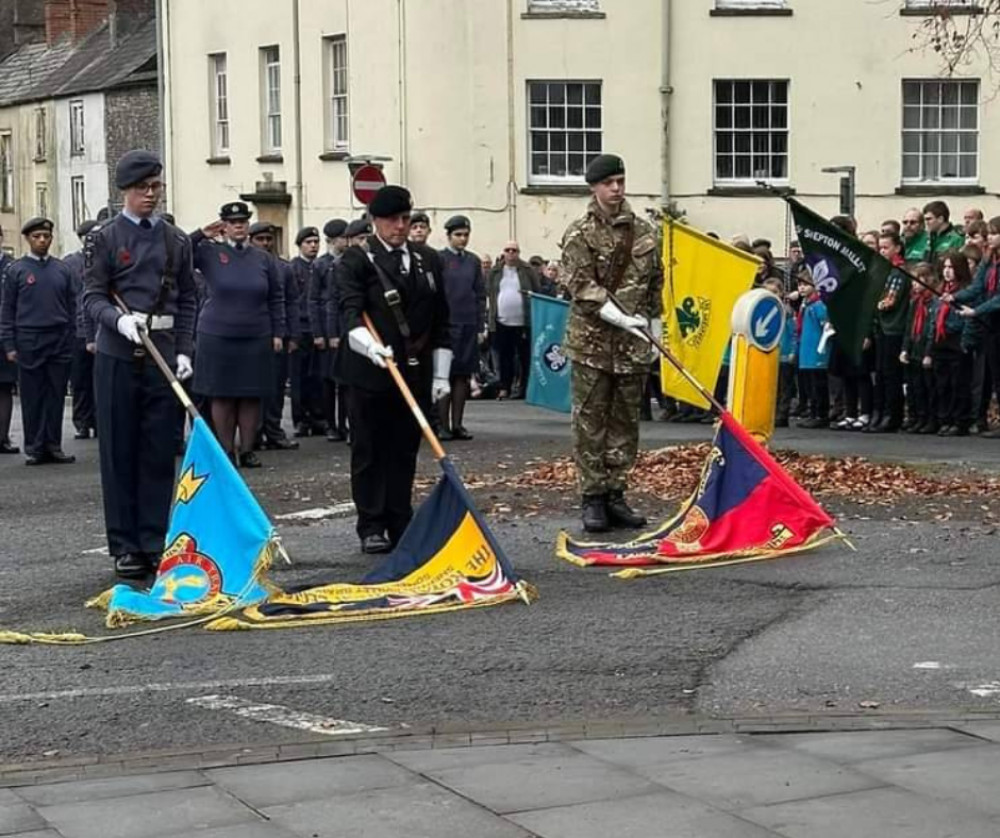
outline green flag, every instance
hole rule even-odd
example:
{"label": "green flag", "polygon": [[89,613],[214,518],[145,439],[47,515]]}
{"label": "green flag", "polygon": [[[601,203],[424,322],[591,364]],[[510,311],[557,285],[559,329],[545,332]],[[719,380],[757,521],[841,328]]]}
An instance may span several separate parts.
{"label": "green flag", "polygon": [[861,364],[864,339],[870,336],[877,306],[892,268],[891,263],[857,239],[844,232],[792,198],[785,198],[791,208],[799,242],[815,283],[826,305],[830,322],[836,331],[839,346],[855,364]]}

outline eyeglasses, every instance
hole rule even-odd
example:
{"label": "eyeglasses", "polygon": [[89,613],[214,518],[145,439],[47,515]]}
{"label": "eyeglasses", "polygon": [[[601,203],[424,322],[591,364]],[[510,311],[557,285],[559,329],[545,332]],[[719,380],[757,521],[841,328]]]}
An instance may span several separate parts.
{"label": "eyeglasses", "polygon": [[919,226],[920,222],[919,220],[905,220],[905,218],[902,222],[904,226]]}
{"label": "eyeglasses", "polygon": [[518,248],[504,248],[503,252],[508,253],[516,253],[520,252]]}
{"label": "eyeglasses", "polygon": [[145,182],[135,184],[132,188],[144,194],[156,194],[162,191],[165,185],[163,182],[157,181],[149,183]]}

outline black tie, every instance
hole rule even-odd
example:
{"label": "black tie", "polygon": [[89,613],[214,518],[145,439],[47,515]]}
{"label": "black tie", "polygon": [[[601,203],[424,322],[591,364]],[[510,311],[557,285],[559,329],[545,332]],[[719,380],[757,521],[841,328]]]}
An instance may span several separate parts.
{"label": "black tie", "polygon": [[144,218],[140,220],[139,226],[144,230],[148,230],[152,228],[152,222],[148,219]]}
{"label": "black tie", "polygon": [[390,251],[390,256],[393,262],[393,266],[397,275],[402,276],[404,275],[404,262],[403,257],[404,253],[401,249]]}

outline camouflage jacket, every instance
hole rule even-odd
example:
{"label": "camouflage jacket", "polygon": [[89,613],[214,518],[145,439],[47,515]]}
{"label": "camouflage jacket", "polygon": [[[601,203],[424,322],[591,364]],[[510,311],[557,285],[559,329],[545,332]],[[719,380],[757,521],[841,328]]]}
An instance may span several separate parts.
{"label": "camouflage jacket", "polygon": [[629,314],[639,314],[651,320],[661,316],[662,266],[657,237],[653,226],[633,213],[627,202],[623,202],[619,214],[610,219],[593,198],[585,214],[568,227],[561,242],[563,279],[572,299],[564,350],[574,362],[617,374],[646,373],[653,358],[652,350],[645,341],[603,321],[597,313],[607,300],[607,287],[611,280],[611,262],[616,246],[626,238],[629,224],[634,228],[631,259],[614,294]]}

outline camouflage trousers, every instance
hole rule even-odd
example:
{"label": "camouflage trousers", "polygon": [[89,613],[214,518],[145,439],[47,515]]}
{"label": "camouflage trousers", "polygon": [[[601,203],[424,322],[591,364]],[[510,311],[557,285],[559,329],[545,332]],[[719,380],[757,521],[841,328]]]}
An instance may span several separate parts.
{"label": "camouflage trousers", "polygon": [[624,490],[628,473],[634,464],[638,453],[640,403],[645,385],[645,373],[618,375],[574,362],[571,375],[572,395],[572,422],[575,460],[582,493],[588,495]]}

